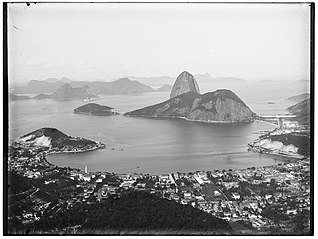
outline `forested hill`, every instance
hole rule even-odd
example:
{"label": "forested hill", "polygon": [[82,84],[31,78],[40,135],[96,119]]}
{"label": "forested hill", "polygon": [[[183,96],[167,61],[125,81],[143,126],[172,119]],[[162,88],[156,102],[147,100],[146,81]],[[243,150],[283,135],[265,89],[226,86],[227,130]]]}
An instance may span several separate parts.
{"label": "forested hill", "polygon": [[189,205],[181,205],[175,202],[160,198],[154,195],[144,192],[133,191],[131,192],[123,193],[120,198],[111,197],[100,203],[94,204],[78,204],[62,214],[58,214],[51,218],[44,218],[34,224],[36,231],[60,230],[61,231],[65,228],[80,225],[75,233],[94,233],[98,232],[102,234],[108,234],[111,230],[115,233],[122,230],[129,234],[151,234],[151,231],[159,231],[164,234],[168,231],[168,234],[190,233],[195,234],[226,234],[231,233],[231,228],[227,222],[202,211],[194,208]]}
{"label": "forested hill", "polygon": [[306,99],[288,108],[286,110],[295,115],[297,115],[297,120],[302,124],[306,125],[310,124],[310,99]]}

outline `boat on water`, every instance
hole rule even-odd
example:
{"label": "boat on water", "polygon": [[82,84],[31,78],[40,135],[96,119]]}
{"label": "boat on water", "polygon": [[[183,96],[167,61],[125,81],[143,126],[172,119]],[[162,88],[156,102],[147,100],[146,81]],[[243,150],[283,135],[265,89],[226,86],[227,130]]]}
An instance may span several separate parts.
{"label": "boat on water", "polygon": [[267,104],[275,104],[275,102],[273,101],[267,101]]}

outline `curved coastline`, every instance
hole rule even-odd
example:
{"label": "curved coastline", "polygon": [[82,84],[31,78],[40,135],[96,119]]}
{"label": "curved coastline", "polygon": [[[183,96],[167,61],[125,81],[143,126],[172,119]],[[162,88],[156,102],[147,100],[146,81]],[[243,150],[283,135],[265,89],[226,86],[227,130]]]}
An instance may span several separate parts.
{"label": "curved coastline", "polygon": [[124,116],[133,117],[137,117],[135,118],[141,117],[139,118],[157,119],[179,119],[191,122],[203,123],[212,124],[234,124],[247,123],[251,123],[255,121],[256,120],[248,121],[212,121],[196,120],[192,120],[185,117],[175,116],[158,116],[140,115],[133,115],[125,113]]}

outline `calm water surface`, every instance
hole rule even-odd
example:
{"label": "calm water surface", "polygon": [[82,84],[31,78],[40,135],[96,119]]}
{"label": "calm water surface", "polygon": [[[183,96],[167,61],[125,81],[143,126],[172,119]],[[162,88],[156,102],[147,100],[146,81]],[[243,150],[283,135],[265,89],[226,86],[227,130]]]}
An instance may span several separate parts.
{"label": "calm water surface", "polygon": [[[258,137],[259,130],[272,130],[273,126],[269,124],[260,122],[233,124],[209,124],[190,122],[182,120],[163,120],[121,116],[123,115],[104,117],[81,115],[73,114],[73,109],[86,103],[81,101],[28,100],[28,101],[9,102],[9,126],[9,143],[22,135],[43,127],[54,127],[69,135],[82,137],[103,142],[107,145],[106,149],[78,154],[61,154],[48,156],[48,161],[59,166],[69,166],[83,169],[87,164],[89,171],[102,171],[122,173],[140,173],[188,172],[197,170],[232,169],[262,166],[275,164],[281,162],[280,158],[247,152],[246,144]],[[97,103],[114,107],[120,112],[125,112],[164,101],[169,98],[169,92],[164,93],[150,93],[137,96],[103,96]],[[277,99],[274,105],[270,105],[263,101],[247,104],[253,111],[259,114],[272,114],[285,113],[285,109],[294,103]]]}

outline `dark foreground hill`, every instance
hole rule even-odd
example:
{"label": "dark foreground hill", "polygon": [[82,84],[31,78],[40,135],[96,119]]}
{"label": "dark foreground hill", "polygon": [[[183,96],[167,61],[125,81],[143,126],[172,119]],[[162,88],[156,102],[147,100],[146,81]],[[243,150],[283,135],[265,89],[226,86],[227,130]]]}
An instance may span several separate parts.
{"label": "dark foreground hill", "polygon": [[44,218],[34,224],[33,227],[35,231],[62,232],[64,228],[80,225],[75,233],[99,233],[103,234],[111,232],[115,234],[123,233],[126,234],[148,234],[156,231],[162,234],[192,233],[193,234],[223,234],[231,233],[231,228],[227,222],[187,205],[181,205],[175,202],[160,198],[146,192],[142,192],[132,191],[134,192],[123,193],[120,198],[110,197],[101,203],[91,204],[78,204],[63,213],[58,213],[52,218]]}

